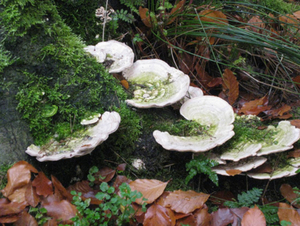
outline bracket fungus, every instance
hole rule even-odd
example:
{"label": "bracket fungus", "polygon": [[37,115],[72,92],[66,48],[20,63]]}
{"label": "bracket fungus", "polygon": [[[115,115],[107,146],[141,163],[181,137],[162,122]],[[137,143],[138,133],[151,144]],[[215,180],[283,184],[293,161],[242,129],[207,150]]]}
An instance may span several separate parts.
{"label": "bracket fungus", "polygon": [[163,132],[156,130],[153,133],[155,140],[167,150],[174,150],[182,152],[192,151],[193,152],[204,152],[224,143],[231,138],[234,134],[233,130],[234,114],[232,107],[228,103],[222,99],[218,97],[212,96],[202,96],[196,97],[186,101],[180,108],[180,114],[188,120],[193,120],[197,122],[201,125],[207,127],[207,130],[201,134],[197,136],[185,136],[187,137],[170,135],[168,132]]}
{"label": "bracket fungus", "polygon": [[145,60],[139,60],[134,63],[131,67],[124,70],[123,75],[130,83],[131,81],[133,87],[135,87],[134,98],[126,101],[127,104],[138,108],[153,108],[151,107],[159,108],[176,103],[185,96],[189,87],[190,81],[189,76],[185,74],[181,71],[169,66],[168,64],[161,60],[157,59],[149,59]]}
{"label": "bracket fungus", "polygon": [[117,130],[119,126],[121,120],[120,115],[116,112],[105,112],[98,121],[92,125],[87,126],[86,130],[77,133],[72,137],[66,138],[63,142],[59,142],[52,140],[48,143],[40,147],[33,144],[29,146],[25,152],[30,155],[36,157],[38,161],[57,161],[61,159],[71,158],[86,155],[90,153],[99,145],[107,139],[109,135]]}
{"label": "bracket fungus", "polygon": [[134,54],[132,49],[124,43],[119,42],[114,40],[110,40],[105,42],[100,42],[94,46],[91,45],[84,48],[86,52],[90,53],[92,56],[96,57],[98,63],[106,63],[106,67],[108,68],[110,74],[111,73],[118,73],[129,67],[133,64],[134,58]]}

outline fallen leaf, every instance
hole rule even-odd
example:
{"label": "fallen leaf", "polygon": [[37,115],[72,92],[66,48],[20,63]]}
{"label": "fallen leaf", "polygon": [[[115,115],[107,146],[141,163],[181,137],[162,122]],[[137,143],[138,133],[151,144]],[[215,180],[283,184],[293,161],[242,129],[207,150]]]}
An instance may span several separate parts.
{"label": "fallen leaf", "polygon": [[[142,193],[143,194],[143,198],[146,198],[147,199],[146,203],[150,204],[154,202],[163,192],[168,183],[169,182],[163,182],[158,180],[152,179],[151,180],[147,179],[138,179],[129,183],[130,186],[132,191],[137,190],[137,191]],[[142,198],[136,200],[136,203],[141,204],[143,203]]]}
{"label": "fallen leaf", "polygon": [[14,202],[10,202],[6,199],[0,199],[0,216],[11,215],[20,213],[23,209],[24,210],[27,205],[27,202],[20,203]]}
{"label": "fallen leaf", "polygon": [[20,216],[16,222],[15,221],[14,226],[38,226],[38,224],[34,217],[27,212],[25,211],[23,211],[20,215]]}
{"label": "fallen leaf", "polygon": [[296,126],[294,127],[300,128],[300,119],[295,119],[290,121],[291,125]]}
{"label": "fallen leaf", "polygon": [[218,210],[212,213],[211,214],[211,226],[227,226],[228,224],[232,224],[234,221],[234,217],[229,208],[219,208]]}
{"label": "fallen leaf", "polygon": [[119,191],[119,187],[122,183],[126,183],[128,184],[133,180],[128,179],[127,177],[122,175],[118,175],[115,180],[113,186],[115,189],[115,193],[118,193]]}
{"label": "fallen leaf", "polygon": [[26,202],[25,198],[25,194],[27,186],[27,185],[24,186],[15,190],[14,191],[12,194],[7,197],[11,202],[15,202],[20,203]]}
{"label": "fallen leaf", "polygon": [[294,200],[298,198],[300,198],[298,197],[300,196],[295,193],[293,188],[288,184],[282,184],[280,188],[281,195],[294,206],[297,208],[300,208],[300,204],[295,203]]}
{"label": "fallen leaf", "polygon": [[129,89],[129,84],[127,80],[124,79],[120,81],[122,85],[125,89]]}
{"label": "fallen leaf", "polygon": [[31,178],[31,172],[35,173],[39,172],[31,165],[28,162],[24,161],[20,161],[16,163],[7,171],[7,182],[8,180],[6,187],[2,190],[1,191],[3,195],[3,196],[7,197],[12,194],[15,190],[24,186],[28,184]]}
{"label": "fallen leaf", "polygon": [[54,191],[56,196],[61,196],[62,199],[66,199],[71,202],[73,198],[73,197],[60,182],[55,176],[51,175],[51,179],[54,187]]}
{"label": "fallen leaf", "polygon": [[205,202],[206,202],[210,195],[203,193],[202,192],[198,193],[192,190],[186,191],[177,190],[170,193],[166,198],[164,203],[165,207],[169,207],[173,210],[178,213],[186,213],[184,214],[190,213],[199,208],[202,208]]}
{"label": "fallen leaf", "polygon": [[279,220],[280,222],[284,220],[290,222],[295,226],[300,225],[300,216],[298,212],[290,205],[285,203],[279,203],[279,206],[277,214],[278,214]]}
{"label": "fallen leaf", "polygon": [[295,12],[292,14],[298,19],[300,19],[300,10]]}
{"label": "fallen leaf", "polygon": [[230,208],[231,213],[235,215],[239,218],[239,221],[240,223],[244,215],[250,208],[248,207],[241,207],[239,208]]}
{"label": "fallen leaf", "polygon": [[286,14],[288,15],[279,16],[279,21],[283,22],[280,24],[283,26],[290,24],[295,24],[299,23],[297,20],[297,19],[294,15],[290,14]]}
{"label": "fallen leaf", "polygon": [[273,170],[273,168],[271,164],[267,162],[262,165],[250,171],[252,173],[271,173]]}
{"label": "fallen leaf", "polygon": [[31,182],[27,185],[25,193],[25,198],[29,205],[33,207],[36,207],[39,203],[41,201],[39,196],[38,196],[36,192],[36,188],[32,186],[32,183]]}
{"label": "fallen leaf", "polygon": [[[214,23],[221,24],[228,24],[228,21],[226,15],[220,11],[210,10],[212,9],[208,9],[201,11],[199,14],[200,20],[202,21]],[[197,19],[198,19],[198,17],[194,18]]]}
{"label": "fallen leaf", "polygon": [[76,216],[77,211],[76,206],[72,205],[69,201],[65,200],[63,200],[59,202],[53,202],[47,203],[42,206],[46,209],[47,209],[47,215],[56,219],[62,220],[63,221],[67,221]]}
{"label": "fallen leaf", "polygon": [[200,208],[202,209],[198,209],[191,215],[179,220],[177,220],[177,224],[175,225],[182,225],[199,226],[210,226],[211,216],[208,212],[208,209],[206,208]]}
{"label": "fallen leaf", "polygon": [[292,79],[295,84],[300,88],[300,75],[297,76]]}
{"label": "fallen leaf", "polygon": [[172,221],[170,217],[166,208],[162,206],[158,205],[154,203],[148,208],[146,213],[145,216],[143,224],[145,226],[163,225],[166,226],[172,226]]}
{"label": "fallen leaf", "polygon": [[293,150],[289,152],[288,153],[287,157],[290,158],[296,158],[300,157],[300,149],[295,149],[297,150]]}
{"label": "fallen leaf", "polygon": [[53,194],[53,189],[52,182],[47,178],[45,174],[42,171],[38,173],[38,174],[32,182],[32,186],[36,188],[36,190],[37,194],[45,197],[49,195]]}
{"label": "fallen leaf", "polygon": [[226,170],[226,173],[230,176],[234,176],[239,174],[243,172],[241,170],[233,169],[228,169],[230,170]]}
{"label": "fallen leaf", "polygon": [[21,214],[15,214],[13,215],[3,216],[2,218],[0,215],[0,223],[3,224],[13,223],[17,221],[19,219],[19,215]]}
{"label": "fallen leaf", "polygon": [[266,96],[263,97],[259,99],[256,99],[252,101],[246,102],[239,111],[239,114],[243,113],[247,115],[257,115],[264,111],[268,110],[272,107],[267,105],[268,101]]}
{"label": "fallen leaf", "polygon": [[262,211],[255,205],[256,206],[252,208],[247,211],[244,215],[242,219],[241,226],[265,226],[266,224],[266,220],[264,215]]}
{"label": "fallen leaf", "polygon": [[140,6],[139,9],[139,14],[141,19],[145,26],[149,27],[150,28],[152,27],[150,15],[149,10],[146,8],[144,8]]}
{"label": "fallen leaf", "polygon": [[98,171],[98,172],[94,174],[94,177],[97,178],[94,183],[97,184],[99,184],[103,182],[107,182],[111,181],[111,180],[114,176],[116,172],[116,171],[108,167],[104,167],[102,168]]}
{"label": "fallen leaf", "polygon": [[279,108],[272,109],[264,111],[265,114],[269,116],[269,118],[276,118],[283,119],[287,119],[293,116],[292,115],[292,114],[288,112],[291,110],[291,106],[290,106],[286,104],[283,105]]}
{"label": "fallen leaf", "polygon": [[261,20],[259,16],[254,16],[248,21],[248,25],[249,24],[251,25],[246,27],[246,28],[251,30],[255,32],[260,32],[262,28],[263,30],[265,27],[265,23]]}
{"label": "fallen leaf", "polygon": [[174,22],[177,17],[178,14],[181,10],[185,3],[185,0],[182,0],[180,1],[175,5],[174,6],[169,14],[169,18],[172,18],[167,22],[167,26],[168,25]]}
{"label": "fallen leaf", "polygon": [[116,169],[118,171],[125,171],[126,167],[126,163],[121,163],[123,164],[118,165]]}
{"label": "fallen leaf", "polygon": [[211,194],[209,199],[214,205],[218,205],[219,207],[223,207],[223,203],[226,201],[231,201],[235,198],[236,198],[233,194],[232,192],[225,190],[221,190],[223,191],[218,191],[212,194]]}

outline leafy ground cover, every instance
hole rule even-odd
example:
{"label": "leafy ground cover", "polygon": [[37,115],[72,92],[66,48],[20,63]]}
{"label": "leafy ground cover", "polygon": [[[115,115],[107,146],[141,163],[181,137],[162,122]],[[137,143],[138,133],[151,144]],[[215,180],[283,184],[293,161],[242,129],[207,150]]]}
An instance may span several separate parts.
{"label": "leafy ground cover", "polygon": [[7,185],[1,191],[4,197],[0,201],[0,220],[1,224],[12,223],[16,225],[136,225],[214,225],[218,226],[223,225],[269,225],[280,222],[280,225],[298,225],[300,216],[296,209],[300,206],[300,193],[298,188],[293,188],[288,184],[282,184],[280,190],[281,194],[290,204],[281,201],[261,204],[263,190],[257,188],[238,194],[235,200],[232,193],[223,191],[212,194],[208,194],[191,190],[184,191],[182,190],[166,191],[166,187],[169,181],[164,182],[154,179],[137,179],[133,181],[121,174],[126,169],[126,164],[121,164],[115,169],[107,167],[100,169],[92,167],[88,176],[89,180],[82,180],[66,188],[52,175],[50,181],[43,172],[38,170],[24,160],[14,164],[7,172]]}

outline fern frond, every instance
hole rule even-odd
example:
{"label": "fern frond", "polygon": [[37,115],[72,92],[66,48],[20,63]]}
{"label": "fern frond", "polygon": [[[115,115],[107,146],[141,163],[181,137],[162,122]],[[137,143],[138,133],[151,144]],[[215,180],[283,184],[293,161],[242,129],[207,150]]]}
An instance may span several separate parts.
{"label": "fern frond", "polygon": [[239,194],[237,199],[239,200],[235,201],[228,201],[224,202],[224,205],[229,207],[232,208],[237,208],[242,207],[244,206],[249,207],[252,205],[257,203],[258,202],[263,190],[264,189],[253,188],[253,189],[246,192],[242,192],[242,194]]}
{"label": "fern frond", "polygon": [[144,0],[120,0],[120,3],[128,7],[128,9],[129,7],[131,11],[137,13],[135,14],[139,14],[139,9],[138,11],[139,6],[143,6],[144,4]]}

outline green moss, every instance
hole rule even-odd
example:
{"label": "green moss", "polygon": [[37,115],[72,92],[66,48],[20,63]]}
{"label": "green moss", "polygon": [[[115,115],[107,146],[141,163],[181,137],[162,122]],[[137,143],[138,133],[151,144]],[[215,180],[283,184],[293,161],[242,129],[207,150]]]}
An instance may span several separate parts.
{"label": "green moss", "polygon": [[[11,168],[13,164],[6,164],[4,165],[0,165],[0,190],[4,189],[7,183],[7,171]],[[3,198],[3,196],[1,192],[0,193],[0,198]]]}

